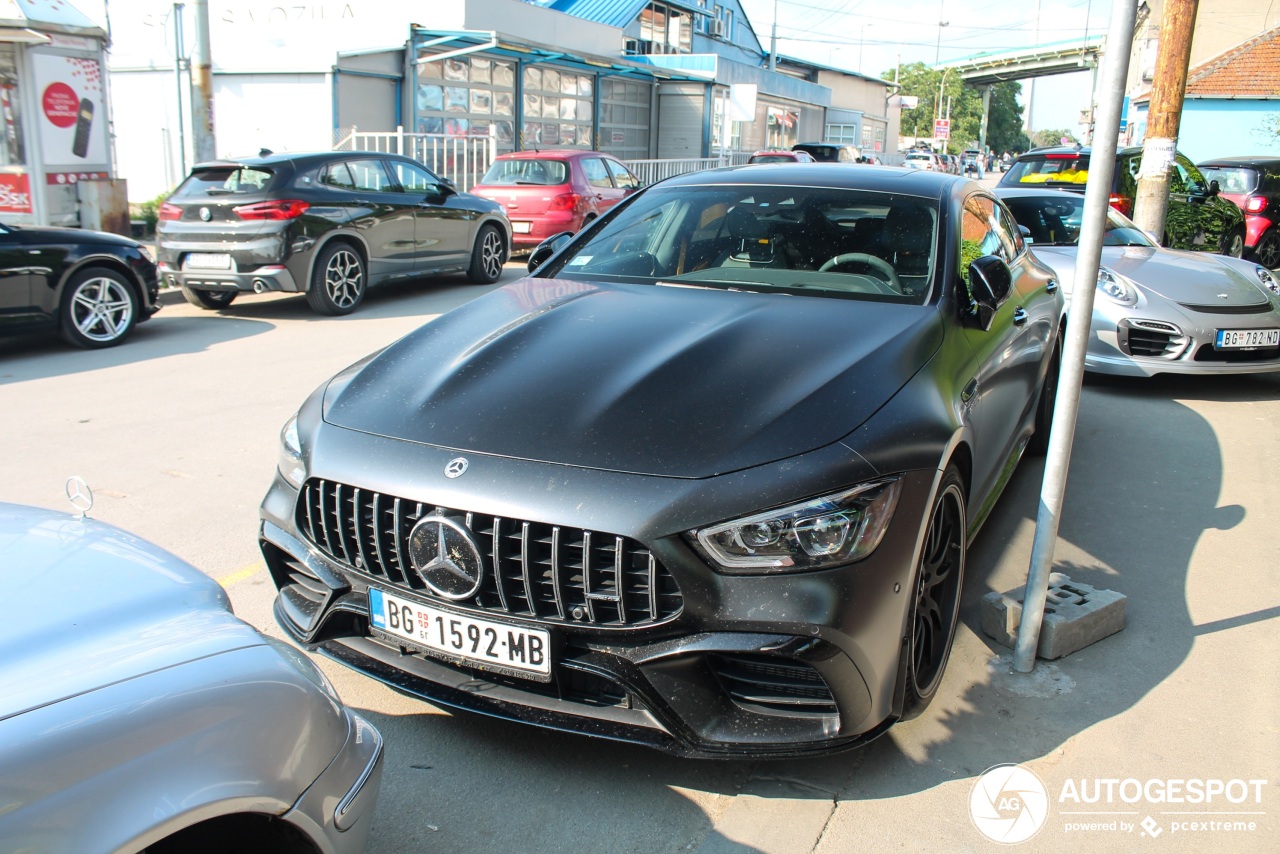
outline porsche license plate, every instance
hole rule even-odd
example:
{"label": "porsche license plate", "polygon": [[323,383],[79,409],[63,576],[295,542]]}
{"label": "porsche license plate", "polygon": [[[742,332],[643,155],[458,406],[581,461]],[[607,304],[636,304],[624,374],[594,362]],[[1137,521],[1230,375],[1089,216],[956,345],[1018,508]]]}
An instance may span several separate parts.
{"label": "porsche license plate", "polygon": [[1244,349],[1280,347],[1280,329],[1227,330],[1223,329],[1217,331],[1214,343],[1215,349]]}
{"label": "porsche license plate", "polygon": [[520,221],[513,221],[511,224],[513,233],[531,233],[532,222]]}
{"label": "porsche license plate", "polygon": [[186,267],[192,269],[215,270],[231,270],[231,256],[227,253],[189,253],[186,257]]}
{"label": "porsche license plate", "polygon": [[523,627],[471,617],[404,599],[382,590],[371,587],[368,592],[371,625],[387,634],[408,641],[413,645],[480,665],[490,665],[503,670],[525,674],[544,681],[550,679],[549,631]]}

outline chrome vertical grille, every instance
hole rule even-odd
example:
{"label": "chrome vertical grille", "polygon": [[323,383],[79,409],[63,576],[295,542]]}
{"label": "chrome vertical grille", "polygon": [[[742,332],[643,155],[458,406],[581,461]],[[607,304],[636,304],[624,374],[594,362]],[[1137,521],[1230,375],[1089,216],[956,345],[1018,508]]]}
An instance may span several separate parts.
{"label": "chrome vertical grille", "polygon": [[427,598],[437,598],[409,564],[407,541],[412,528],[424,515],[443,515],[464,523],[478,542],[485,564],[485,578],[478,592],[470,599],[448,605],[557,623],[615,627],[641,627],[665,621],[681,611],[683,597],[671,573],[639,542],[614,534],[495,516],[421,503],[331,481],[311,479],[302,488],[294,515],[299,529],[326,556],[386,585],[407,589]]}

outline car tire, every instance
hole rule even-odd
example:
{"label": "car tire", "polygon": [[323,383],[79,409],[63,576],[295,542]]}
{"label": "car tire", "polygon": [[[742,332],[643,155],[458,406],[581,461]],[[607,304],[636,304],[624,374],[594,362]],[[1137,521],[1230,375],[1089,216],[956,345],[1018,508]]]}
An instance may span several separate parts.
{"label": "car tire", "polygon": [[327,244],[316,257],[307,296],[308,303],[315,312],[329,316],[345,315],[354,311],[361,303],[367,290],[367,272],[364,260],[354,246],[346,242],[339,241]]}
{"label": "car tire", "polygon": [[60,313],[60,334],[69,344],[86,349],[97,349],[117,345],[126,339],[136,324],[140,309],[140,301],[136,291],[122,275],[107,268],[91,267],[79,271],[68,280],[65,286]]}
{"label": "car tire", "polygon": [[1221,254],[1225,256],[1237,258],[1242,258],[1244,254],[1245,240],[1245,233],[1243,227],[1238,226],[1227,232],[1222,241],[1221,248]]}
{"label": "car tire", "polygon": [[1263,234],[1255,246],[1254,255],[1260,265],[1271,270],[1280,269],[1280,231],[1280,227],[1273,226],[1270,230]]}
{"label": "car tire", "polygon": [[186,301],[192,305],[205,310],[218,310],[229,306],[239,293],[235,291],[215,291],[182,286],[181,290]]}
{"label": "car tire", "polygon": [[497,281],[501,274],[505,260],[505,248],[502,234],[496,226],[489,224],[481,228],[474,244],[471,263],[468,272],[468,280],[477,284],[491,284]]}
{"label": "car tire", "polygon": [[1056,404],[1061,354],[1061,344],[1055,344],[1040,391],[1035,411],[1034,430],[1026,448],[1035,455],[1044,455],[1048,449],[1051,428]]}
{"label": "car tire", "polygon": [[952,464],[945,472],[932,505],[912,588],[913,592],[903,653],[908,657],[903,668],[904,684],[900,686],[903,700],[902,719],[909,720],[919,716],[933,700],[942,681],[958,622],[967,543],[965,487],[958,470]]}

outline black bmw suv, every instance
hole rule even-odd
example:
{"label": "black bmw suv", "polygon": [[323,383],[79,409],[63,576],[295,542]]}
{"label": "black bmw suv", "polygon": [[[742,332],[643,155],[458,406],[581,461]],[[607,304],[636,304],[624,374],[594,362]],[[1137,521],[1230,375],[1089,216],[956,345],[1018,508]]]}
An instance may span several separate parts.
{"label": "black bmw suv", "polygon": [[371,285],[428,274],[466,272],[472,282],[488,284],[497,281],[510,250],[511,230],[502,205],[458,190],[411,158],[381,153],[332,151],[301,154],[279,154],[198,164],[161,207],[156,235],[160,274],[167,284],[180,287],[189,303],[208,310],[226,307],[242,292],[305,292],[310,305],[318,314],[339,315],[354,311]]}

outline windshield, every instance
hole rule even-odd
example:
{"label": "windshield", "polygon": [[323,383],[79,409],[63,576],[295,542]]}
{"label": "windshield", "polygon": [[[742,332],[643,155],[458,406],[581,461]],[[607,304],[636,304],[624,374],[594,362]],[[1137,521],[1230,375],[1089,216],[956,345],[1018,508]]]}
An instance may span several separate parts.
{"label": "windshield", "polygon": [[1218,180],[1221,193],[1236,194],[1243,194],[1252,192],[1258,187],[1258,174],[1255,170],[1247,168],[1206,166],[1201,166],[1200,169],[1206,181]]}
{"label": "windshield", "polygon": [[561,258],[540,275],[599,282],[618,282],[880,300],[923,304],[928,296],[936,248],[937,201],[919,197],[857,190],[779,186],[656,187],[641,196],[591,235],[587,243]]}
{"label": "windshield", "polygon": [[172,195],[176,198],[198,195],[247,194],[262,192],[272,179],[274,173],[265,169],[242,167],[219,166],[195,170]]}
{"label": "windshield", "polygon": [[564,161],[549,159],[509,159],[495,161],[483,177],[479,183],[483,185],[557,185],[567,183],[567,165]]}
{"label": "windshield", "polygon": [[[1043,196],[1017,197],[1003,197],[1003,201],[1013,214],[1016,222],[1030,231],[1029,239],[1037,245],[1074,246],[1078,243],[1082,225],[1085,199],[1073,193],[1055,192]],[[1112,208],[1108,208],[1108,215],[1103,238],[1103,246],[1139,246],[1156,247],[1155,243],[1133,222]]]}
{"label": "windshield", "polygon": [[1090,155],[1070,153],[1025,156],[1014,163],[1001,183],[1006,186],[1012,184],[1083,185],[1087,182]]}

